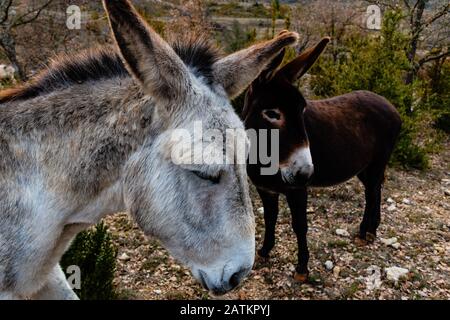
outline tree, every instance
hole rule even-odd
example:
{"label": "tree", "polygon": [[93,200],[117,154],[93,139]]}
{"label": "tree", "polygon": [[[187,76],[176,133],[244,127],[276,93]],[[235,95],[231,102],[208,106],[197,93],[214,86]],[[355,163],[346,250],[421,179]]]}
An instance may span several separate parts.
{"label": "tree", "polygon": [[280,10],[281,8],[279,0],[272,0],[271,3],[272,22],[271,29],[272,27],[272,37],[274,37],[275,36],[276,22],[280,14]]}
{"label": "tree", "polygon": [[344,40],[349,32],[358,25],[358,17],[362,11],[353,3],[349,4],[330,0],[318,0],[307,4],[298,6],[293,10],[292,17],[292,23],[293,29],[299,32],[301,36],[301,41],[298,47],[298,51],[303,51],[312,42],[316,41],[322,36],[330,36],[332,40],[327,51],[331,53],[334,61],[337,62],[342,53],[346,51]]}
{"label": "tree", "polygon": [[15,37],[14,36],[14,29],[24,25],[32,23],[37,20],[44,9],[48,7],[53,0],[47,0],[42,4],[37,5],[33,4],[19,5],[14,6],[14,0],[2,0],[0,3],[0,46],[11,63],[16,70],[20,80],[26,80],[26,75],[23,67],[19,62],[17,57]]}
{"label": "tree", "polygon": [[[448,35],[450,31],[450,22],[445,18],[449,15],[450,4],[447,0],[445,4],[438,5],[434,5],[428,0],[389,0],[383,1],[379,0],[373,1],[368,2],[377,4],[383,7],[397,10],[401,9],[406,23],[409,41],[405,51],[410,67],[405,77],[405,84],[411,84],[415,80],[420,69],[427,63],[446,57],[450,56],[449,48],[450,42]],[[428,50],[423,57],[418,57],[418,51],[420,47]]]}

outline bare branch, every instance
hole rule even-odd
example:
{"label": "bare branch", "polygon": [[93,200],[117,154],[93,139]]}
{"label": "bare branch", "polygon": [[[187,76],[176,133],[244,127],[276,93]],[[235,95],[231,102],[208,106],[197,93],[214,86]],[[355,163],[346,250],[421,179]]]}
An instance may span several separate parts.
{"label": "bare branch", "polygon": [[403,0],[403,2],[406,8],[410,11],[411,11],[411,7],[408,1],[409,0]]}
{"label": "bare branch", "polygon": [[430,25],[437,20],[449,13],[450,5],[450,4],[447,4],[441,8],[436,14],[424,23],[425,28],[426,27]]}
{"label": "bare branch", "polygon": [[371,0],[366,0],[367,2],[371,4],[375,4],[380,6],[392,9],[398,9],[397,5],[392,2],[393,1],[389,1]]}
{"label": "bare branch", "polygon": [[[35,9],[24,14],[18,18],[16,20],[12,25],[12,29],[14,27],[18,27],[18,26],[30,23],[37,19],[45,8],[47,8],[53,0],[48,0],[46,3],[37,9]],[[28,16],[32,14],[34,14],[31,18],[25,19]]]}
{"label": "bare branch", "polygon": [[442,58],[450,56],[450,52],[448,51],[446,51],[438,55],[431,56],[425,57],[419,60],[418,65],[421,66],[426,63],[430,62],[431,61],[438,60]]}
{"label": "bare branch", "polygon": [[3,7],[5,4],[5,7],[1,9],[4,15],[0,22],[0,24],[2,24],[6,22],[8,20],[9,16],[9,11],[12,4],[12,0],[9,0],[9,1],[2,4],[1,6]]}

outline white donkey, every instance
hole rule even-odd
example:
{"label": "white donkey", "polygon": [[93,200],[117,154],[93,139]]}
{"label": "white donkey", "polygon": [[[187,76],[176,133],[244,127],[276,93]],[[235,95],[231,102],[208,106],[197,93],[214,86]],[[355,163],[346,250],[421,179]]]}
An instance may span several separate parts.
{"label": "white donkey", "polygon": [[293,44],[298,39],[298,34],[286,32],[276,38],[220,59],[203,41],[192,41],[186,44],[170,46],[141,19],[128,1],[104,0],[118,50],[97,50],[55,61],[49,69],[24,86],[0,93],[0,299],[72,299],[77,298],[70,288],[58,263],[74,236],[107,215],[124,210],[128,211],[147,235],[156,237],[180,261],[191,268],[194,277],[213,293],[221,295],[236,287],[251,269],[254,261],[254,220],[248,190],[245,164],[179,166],[170,159],[172,145],[169,132],[176,128],[189,128],[198,120],[225,134],[226,129],[243,129],[243,125],[229,103],[229,98],[240,94],[285,46]]}

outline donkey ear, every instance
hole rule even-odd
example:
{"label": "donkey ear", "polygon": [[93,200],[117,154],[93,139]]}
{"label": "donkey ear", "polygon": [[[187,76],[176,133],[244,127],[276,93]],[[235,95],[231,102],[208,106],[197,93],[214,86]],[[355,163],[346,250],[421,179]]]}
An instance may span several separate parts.
{"label": "donkey ear", "polygon": [[179,57],[169,45],[141,18],[132,5],[126,0],[102,0],[108,16],[111,28],[116,42],[122,57],[129,71],[141,84],[146,93],[164,102],[180,99],[186,95],[186,91],[190,83],[190,78],[188,69]]}
{"label": "donkey ear", "polygon": [[258,79],[263,80],[267,80],[271,78],[279,66],[280,66],[284,59],[285,53],[285,49],[283,48],[281,52],[273,59],[261,73],[258,78]]}
{"label": "donkey ear", "polygon": [[297,33],[285,31],[273,39],[250,47],[232,54],[216,62],[213,67],[214,80],[224,88],[230,98],[234,98],[244,91],[259,75],[273,59],[284,47],[295,44],[299,37]]}
{"label": "donkey ear", "polygon": [[326,47],[330,40],[330,37],[325,37],[315,46],[306,50],[302,54],[286,65],[282,68],[280,70],[277,74],[281,74],[291,82],[295,82],[297,80],[302,76],[310,69]]}

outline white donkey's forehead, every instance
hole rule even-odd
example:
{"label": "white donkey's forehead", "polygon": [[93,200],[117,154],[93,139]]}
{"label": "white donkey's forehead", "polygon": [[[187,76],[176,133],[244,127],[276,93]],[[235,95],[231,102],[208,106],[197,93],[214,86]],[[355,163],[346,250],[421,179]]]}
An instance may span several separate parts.
{"label": "white donkey's forehead", "polygon": [[[206,165],[213,171],[223,170],[232,165],[242,162],[241,158],[245,156],[245,152],[248,142],[243,123],[234,110],[227,96],[223,93],[207,84],[200,78],[195,77],[192,81],[193,85],[192,96],[187,98],[187,102],[190,106],[179,117],[172,128],[166,132],[165,137],[164,149],[166,154],[170,154],[171,158],[178,165],[190,167],[194,164],[196,168]],[[241,155],[238,160],[238,154]]]}
{"label": "white donkey's forehead", "polygon": [[193,96],[187,99],[192,103],[191,112],[189,115],[185,115],[186,122],[191,122],[202,121],[204,129],[216,129],[224,131],[228,129],[238,129],[245,128],[241,120],[234,110],[228,97],[222,87],[214,84],[212,86],[208,84],[201,78],[193,76]]}

